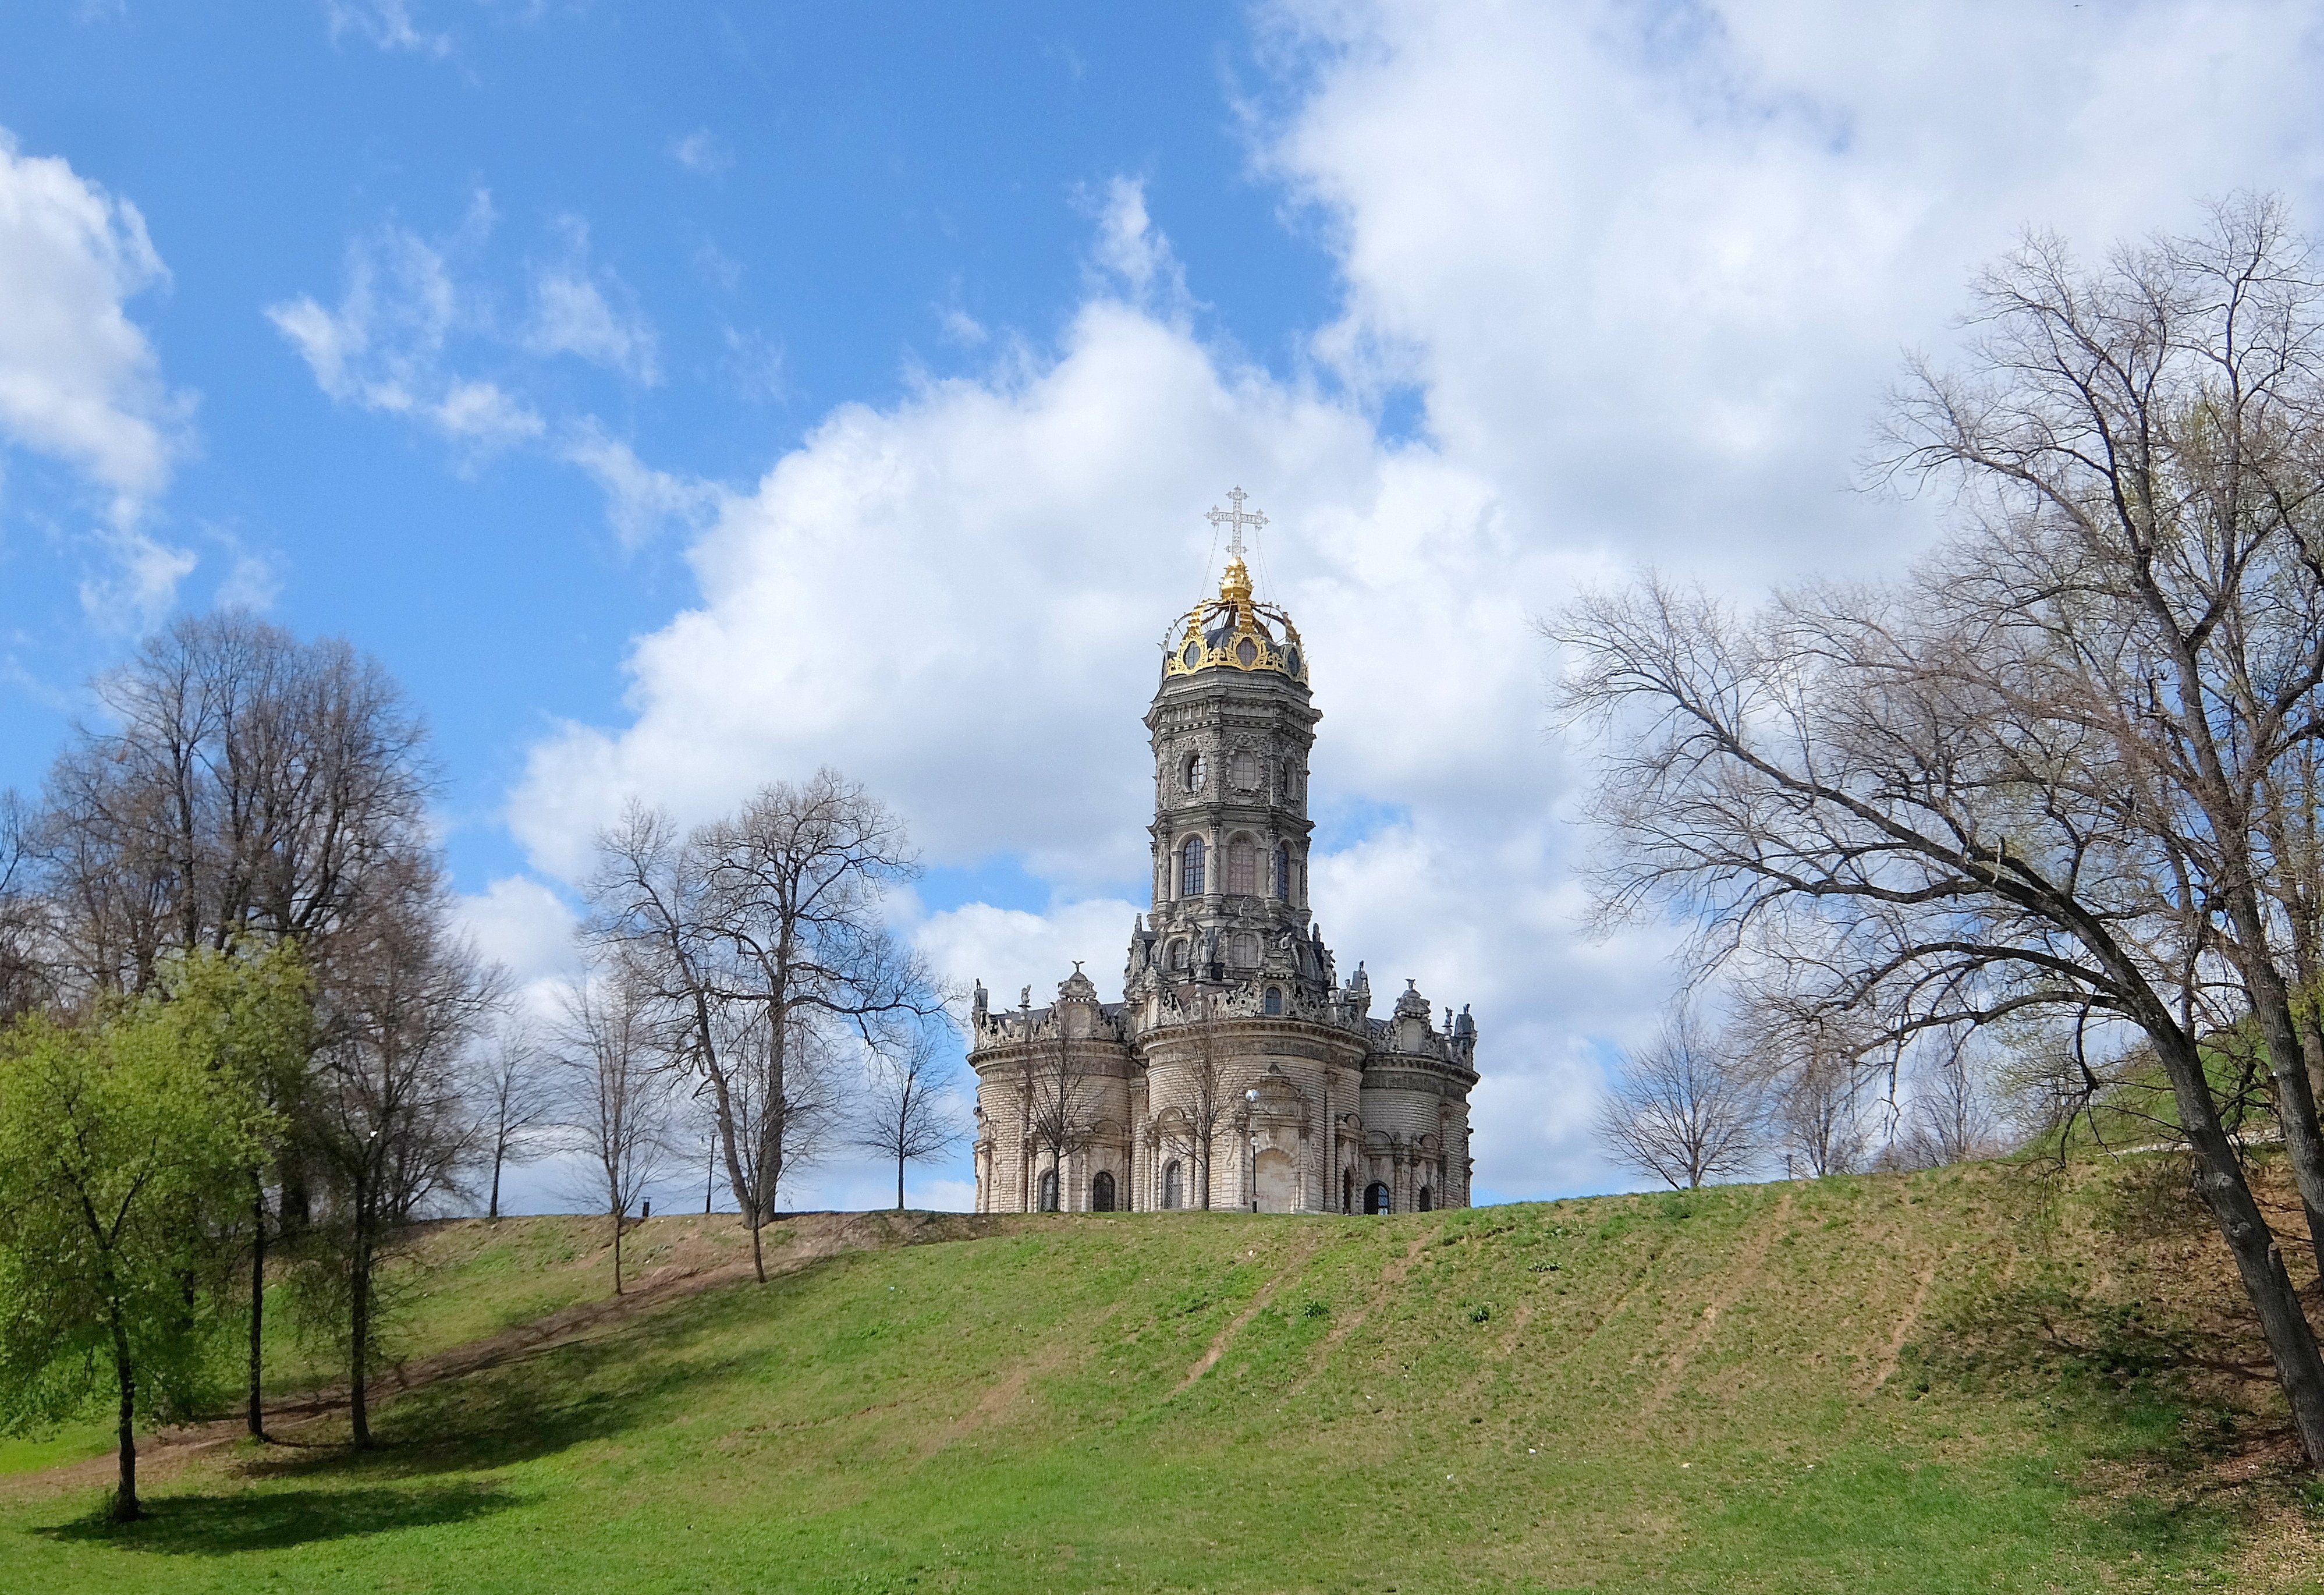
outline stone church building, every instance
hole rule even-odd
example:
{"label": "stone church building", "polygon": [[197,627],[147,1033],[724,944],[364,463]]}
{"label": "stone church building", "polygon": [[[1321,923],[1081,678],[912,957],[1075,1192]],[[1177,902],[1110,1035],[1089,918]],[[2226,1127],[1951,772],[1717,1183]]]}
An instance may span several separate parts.
{"label": "stone church building", "polygon": [[1471,1194],[1468,1095],[1474,1083],[1475,1027],[1467,1010],[1434,1021],[1429,1000],[1408,984],[1380,1018],[1362,964],[1344,981],[1309,913],[1307,767],[1320,712],[1311,703],[1308,659],[1287,613],[1255,600],[1240,543],[1243,526],[1263,523],[1236,491],[1233,511],[1212,512],[1234,533],[1219,596],[1198,604],[1174,631],[1146,723],[1155,760],[1152,907],[1131,934],[1121,1001],[1107,1002],[1077,964],[1051,1005],[994,1009],[981,982],[974,991],[970,1062],[979,1077],[974,1157],[978,1212],[1194,1209],[1355,1213],[1467,1207]]}

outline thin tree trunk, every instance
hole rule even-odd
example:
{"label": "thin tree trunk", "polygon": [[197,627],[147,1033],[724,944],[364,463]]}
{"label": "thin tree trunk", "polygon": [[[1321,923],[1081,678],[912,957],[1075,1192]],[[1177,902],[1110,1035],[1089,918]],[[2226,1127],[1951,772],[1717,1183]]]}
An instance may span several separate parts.
{"label": "thin tree trunk", "polygon": [[753,1266],[757,1281],[763,1284],[766,1280],[761,1231],[761,1219],[755,1202],[747,1215],[751,1230]]}
{"label": "thin tree trunk", "polygon": [[905,1210],[905,1158],[899,1154],[898,1161],[897,1210],[899,1213]]}
{"label": "thin tree trunk", "polygon": [[503,1164],[504,1157],[504,1145],[496,1141],[493,1161],[490,1194],[488,1208],[488,1221],[496,1222],[499,1217],[499,1198]]}
{"label": "thin tree trunk", "polygon": [[134,1522],[143,1515],[136,1490],[136,1451],[134,1435],[135,1380],[127,1337],[116,1306],[111,1314],[119,1395],[118,1424],[118,1483],[111,1515],[115,1522]]}
{"label": "thin tree trunk", "polygon": [[359,1219],[351,1279],[350,1413],[353,1443],[361,1450],[371,1446],[366,1398],[366,1354],[369,1321],[369,1266]]}
{"label": "thin tree trunk", "polygon": [[622,1247],[622,1212],[617,1208],[613,1212],[613,1285],[614,1292],[617,1296],[623,1295]]}
{"label": "thin tree trunk", "polygon": [[266,1208],[261,1175],[254,1174],[251,1315],[249,1326],[247,1429],[252,1436],[262,1441],[267,1440],[263,1424],[263,1336],[266,1251]]}

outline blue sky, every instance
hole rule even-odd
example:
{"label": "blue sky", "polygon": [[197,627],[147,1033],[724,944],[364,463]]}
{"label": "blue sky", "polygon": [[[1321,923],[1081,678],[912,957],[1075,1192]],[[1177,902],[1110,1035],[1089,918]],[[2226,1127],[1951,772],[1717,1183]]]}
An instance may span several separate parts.
{"label": "blue sky", "polygon": [[[1614,1183],[1586,1129],[1607,1051],[1646,1032],[1669,991],[1665,928],[1585,935],[1572,804],[1587,763],[1545,728],[1549,659],[1532,627],[1575,589],[1651,563],[1745,598],[1800,572],[1878,575],[1928,546],[1943,509],[1855,492],[1852,464],[1904,349],[1950,350],[1968,276],[2029,224],[2056,226],[2085,249],[2188,222],[2207,195],[2276,188],[2315,224],[2324,161],[2314,7],[2278,4],[1501,5],[1446,0],[1271,0],[1246,5],[642,7],[597,0],[307,0],[236,6],[0,4],[0,785],[35,786],[99,671],[171,613],[244,602],[304,633],[343,633],[385,661],[436,728],[447,844],[469,926],[528,982],[567,970],[572,890],[592,829],[636,795],[696,819],[825,761],[867,779],[908,817],[932,869],[898,920],[948,972],[1005,990],[1116,968],[1146,873],[1144,709],[1161,630],[1212,578],[1205,510],[1238,482],[1268,514],[1259,576],[1307,633],[1318,694],[1316,915],[1342,959],[1479,1016],[1478,1185],[1491,1196],[1552,1195]],[[878,1176],[837,1159],[793,1194],[806,1203],[877,1200]],[[960,1165],[928,1170],[918,1200],[962,1201]]]}

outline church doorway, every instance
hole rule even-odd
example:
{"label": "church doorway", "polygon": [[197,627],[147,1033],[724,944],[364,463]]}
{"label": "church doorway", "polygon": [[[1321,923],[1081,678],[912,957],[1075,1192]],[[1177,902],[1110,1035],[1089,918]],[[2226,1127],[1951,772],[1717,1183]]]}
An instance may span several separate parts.
{"label": "church doorway", "polygon": [[1291,1153],[1271,1148],[1259,1153],[1254,1161],[1258,1212],[1293,1212],[1298,1210],[1299,1184],[1297,1166]]}
{"label": "church doorway", "polygon": [[1419,1212],[1425,1212],[1433,1211],[1433,1194],[1430,1187],[1424,1185],[1418,1190],[1416,1205]]}
{"label": "church doorway", "polygon": [[1038,1210],[1044,1212],[1053,1212],[1058,1211],[1058,1182],[1056,1170],[1046,1170],[1039,1176]]}
{"label": "church doorway", "polygon": [[1184,1205],[1184,1195],[1182,1165],[1178,1160],[1173,1159],[1167,1162],[1163,1172],[1162,1207],[1167,1210],[1176,1211]]}
{"label": "church doorway", "polygon": [[1091,1211],[1100,1212],[1110,1212],[1115,1210],[1115,1182],[1111,1173],[1101,1171],[1093,1179],[1091,1193]]}
{"label": "church doorway", "polygon": [[1365,1194],[1365,1211],[1367,1214],[1377,1215],[1389,1213],[1392,1210],[1392,1200],[1388,1186],[1383,1183],[1374,1182],[1367,1187]]}

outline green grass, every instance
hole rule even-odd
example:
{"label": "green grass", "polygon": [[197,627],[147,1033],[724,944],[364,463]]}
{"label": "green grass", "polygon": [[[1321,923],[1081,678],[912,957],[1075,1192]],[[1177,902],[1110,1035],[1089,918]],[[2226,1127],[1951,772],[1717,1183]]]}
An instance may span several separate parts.
{"label": "green grass", "polygon": [[[422,1387],[382,1408],[383,1448],[357,1457],[327,1441],[197,1459],[153,1483],[150,1522],[118,1529],[101,1521],[99,1480],[23,1474],[0,1489],[0,1584],[10,1590],[2009,1590],[2313,1588],[2314,1524],[2264,1393],[2218,1392],[2157,1351],[2205,1310],[2218,1260],[2168,1214],[2148,1222],[2110,1191],[2034,1189],[2012,1171],[1983,1169],[1364,1220],[1139,1214],[1012,1222],[988,1240],[854,1253],[770,1283],[714,1290],[477,1374]],[[439,1339],[499,1327],[586,1278],[587,1239],[554,1220],[453,1243],[413,1321]]]}

